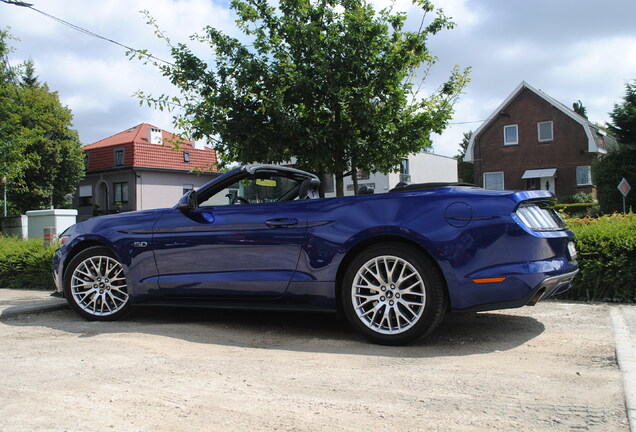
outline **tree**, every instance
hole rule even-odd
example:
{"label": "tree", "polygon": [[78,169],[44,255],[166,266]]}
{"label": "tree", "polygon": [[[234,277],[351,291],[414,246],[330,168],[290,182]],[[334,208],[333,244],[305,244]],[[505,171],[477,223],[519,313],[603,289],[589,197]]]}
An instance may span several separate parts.
{"label": "tree", "polygon": [[458,178],[460,182],[464,182],[474,184],[474,168],[473,164],[468,162],[464,162],[464,158],[471,138],[474,131],[464,132],[462,141],[460,144],[460,154],[455,156],[458,162]]}
{"label": "tree", "polygon": [[587,113],[586,108],[585,108],[580,100],[577,100],[579,101],[573,103],[573,111],[587,119]]}
{"label": "tree", "polygon": [[24,166],[24,161],[22,156],[24,152],[25,143],[24,139],[13,132],[19,128],[19,117],[17,114],[18,107],[16,101],[16,96],[20,89],[16,84],[16,75],[15,68],[10,65],[8,57],[11,50],[7,43],[10,38],[8,32],[0,29],[0,177],[7,180],[2,183],[3,193],[5,187],[8,187],[13,179],[19,174]]}
{"label": "tree", "polygon": [[609,130],[616,137],[620,144],[627,145],[636,146],[636,79],[631,83],[626,83],[626,93],[624,97],[624,102],[620,104],[615,104],[614,108],[610,115],[612,119],[612,123],[607,125]]}
{"label": "tree", "polygon": [[[614,108],[610,115],[612,122],[608,127],[612,134],[616,136],[619,144],[617,149],[611,150],[596,163],[593,168],[594,181],[597,188],[599,203],[602,211],[606,213],[617,211],[622,211],[622,195],[616,188],[622,178],[626,178],[632,187],[636,186],[636,82],[626,84],[626,94],[621,104],[615,104]],[[636,209],[636,194],[633,190],[627,197],[626,203],[628,208]]]}
{"label": "tree", "polygon": [[[428,97],[418,99],[423,81],[416,87],[411,83],[420,66],[430,67],[436,60],[426,48],[428,37],[455,25],[427,0],[418,0],[425,17],[434,14],[427,26],[424,17],[419,32],[404,31],[405,14],[386,9],[378,13],[364,0],[281,0],[276,9],[264,0],[233,0],[231,6],[237,14],[239,29],[252,41],[249,45],[209,27],[194,38],[212,47],[214,64],[210,66],[182,44],[172,47],[173,64],[156,64],[181,93],[179,99],[163,95],[156,97],[139,92],[142,101],[162,109],[178,107],[183,111],[175,116],[175,125],[197,139],[204,136],[216,138],[216,149],[222,159],[228,161],[280,163],[294,159],[299,167],[323,174],[336,174],[336,194],[343,195],[343,177],[349,174],[356,178],[357,169],[384,173],[397,170],[402,159],[431,145],[430,132],[442,133],[452,115],[453,105],[467,83],[468,70],[453,69],[448,80]],[[171,43],[150,16],[147,21],[156,27],[156,35]],[[138,51],[130,56],[144,57]]]}
{"label": "tree", "polygon": [[34,86],[39,84],[38,80],[38,76],[35,75],[35,70],[33,61],[30,59],[24,63],[24,67],[21,76],[20,82],[23,87]]}
{"label": "tree", "polygon": [[61,105],[57,93],[50,91],[47,84],[39,84],[33,68],[33,63],[29,61],[17,67],[11,67],[7,58],[8,50],[6,42],[9,35],[5,32],[0,32],[0,54],[4,60],[0,72],[0,174],[7,177],[8,199],[21,213],[29,210],[64,205],[67,195],[74,192],[77,185],[84,175],[83,154],[77,132],[71,129],[72,114],[68,108]]}

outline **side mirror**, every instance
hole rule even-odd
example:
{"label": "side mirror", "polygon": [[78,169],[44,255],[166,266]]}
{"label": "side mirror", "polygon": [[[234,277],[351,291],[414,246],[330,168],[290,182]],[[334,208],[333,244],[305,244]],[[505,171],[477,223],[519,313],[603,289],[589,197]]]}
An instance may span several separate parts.
{"label": "side mirror", "polygon": [[198,207],[197,202],[197,198],[196,191],[191,190],[182,197],[179,202],[177,206],[180,210],[184,211],[188,211],[196,209]]}

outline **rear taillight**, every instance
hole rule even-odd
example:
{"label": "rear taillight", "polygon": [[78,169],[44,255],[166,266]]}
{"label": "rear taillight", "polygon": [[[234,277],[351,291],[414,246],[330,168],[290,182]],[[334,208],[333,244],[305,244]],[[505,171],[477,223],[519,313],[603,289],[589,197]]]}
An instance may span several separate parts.
{"label": "rear taillight", "polygon": [[537,202],[527,202],[519,205],[515,213],[519,220],[529,229],[535,231],[555,231],[565,229],[565,223],[561,217],[553,208],[549,207],[549,203]]}

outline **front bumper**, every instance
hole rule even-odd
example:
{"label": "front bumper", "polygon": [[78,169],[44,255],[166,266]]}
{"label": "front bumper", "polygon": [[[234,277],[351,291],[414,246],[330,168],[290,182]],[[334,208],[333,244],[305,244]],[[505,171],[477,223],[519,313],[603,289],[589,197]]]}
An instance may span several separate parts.
{"label": "front bumper", "polygon": [[58,249],[55,253],[53,259],[53,270],[52,275],[54,283],[56,288],[56,292],[63,294],[62,273],[62,259],[60,250]]}

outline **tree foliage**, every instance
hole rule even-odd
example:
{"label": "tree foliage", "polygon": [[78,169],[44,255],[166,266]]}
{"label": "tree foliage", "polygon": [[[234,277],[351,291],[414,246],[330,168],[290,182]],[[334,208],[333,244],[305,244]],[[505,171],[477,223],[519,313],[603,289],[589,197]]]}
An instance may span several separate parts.
{"label": "tree foliage", "polygon": [[585,107],[579,99],[578,101],[573,103],[573,111],[587,119],[588,118],[587,113],[587,111]]}
{"label": "tree foliage", "polygon": [[9,34],[5,30],[0,30],[0,177],[6,177],[9,181],[17,175],[21,170],[24,164],[22,157],[24,151],[25,143],[23,137],[17,136],[14,132],[19,126],[19,116],[17,113],[18,108],[16,98],[20,88],[16,85],[17,81],[15,69],[9,64],[8,56],[11,51],[7,43],[10,38]]}
{"label": "tree foliage", "polygon": [[71,129],[72,115],[70,109],[61,105],[57,92],[51,92],[47,84],[40,84],[35,73],[33,62],[29,61],[17,67],[12,67],[7,58],[9,51],[6,42],[9,36],[6,32],[0,32],[0,53],[3,59],[0,72],[0,174],[7,177],[8,199],[19,212],[35,209],[45,208],[50,205],[61,206],[65,204],[67,195],[73,193],[77,185],[84,175],[83,154],[77,132]]}
{"label": "tree foliage", "polygon": [[[636,81],[626,84],[626,92],[623,102],[615,105],[610,115],[612,123],[608,125],[608,130],[617,137],[619,145],[617,149],[611,150],[596,163],[593,168],[594,181],[597,187],[598,198],[601,209],[604,213],[609,213],[623,210],[622,199],[622,194],[618,191],[617,186],[622,178],[626,178],[632,187],[636,187]],[[636,193],[633,189],[627,197],[626,204],[627,208],[636,209]]]}
{"label": "tree foliage", "polygon": [[614,108],[610,115],[612,119],[612,123],[608,124],[608,128],[611,133],[616,136],[620,144],[627,145],[636,146],[636,79],[631,83],[626,83],[626,93],[624,97],[624,101],[620,104],[615,104]]}
{"label": "tree foliage", "polygon": [[454,157],[457,159],[458,165],[458,180],[462,182],[474,184],[474,167],[473,163],[463,161],[464,160],[473,131],[464,132],[462,141],[460,144],[460,153]]}
{"label": "tree foliage", "polygon": [[[231,6],[238,16],[238,27],[252,43],[248,44],[210,27],[192,38],[211,46],[214,62],[210,64],[195,55],[188,46],[181,44],[172,47],[173,64],[156,64],[181,93],[179,99],[164,95],[155,97],[138,92],[143,101],[162,109],[177,105],[183,110],[175,118],[176,127],[187,131],[195,138],[206,136],[216,138],[216,149],[224,161],[280,163],[294,159],[299,167],[322,173],[335,174],[337,195],[343,194],[342,177],[357,170],[387,172],[396,170],[402,159],[431,145],[430,132],[441,133],[451,117],[453,105],[468,81],[467,71],[455,67],[445,83],[426,97],[420,99],[421,83],[414,85],[412,80],[424,64],[424,75],[436,59],[426,48],[428,37],[455,25],[427,0],[417,1],[425,17],[418,33],[404,30],[406,15],[387,9],[377,12],[364,0],[281,0],[275,8],[263,0],[233,0]],[[150,16],[148,22],[156,27],[156,35],[171,43]],[[141,57],[138,51],[130,57]]]}

